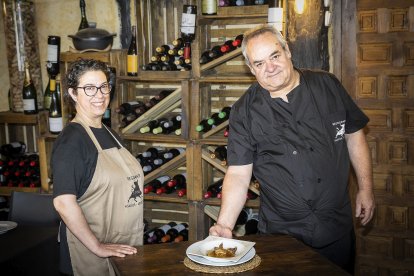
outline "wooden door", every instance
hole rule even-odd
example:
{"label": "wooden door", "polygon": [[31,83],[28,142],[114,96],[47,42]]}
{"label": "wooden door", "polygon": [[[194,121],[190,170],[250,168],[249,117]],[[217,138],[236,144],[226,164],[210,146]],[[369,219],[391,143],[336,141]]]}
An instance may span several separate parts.
{"label": "wooden door", "polygon": [[[350,1],[341,1],[341,41],[340,54],[335,55],[341,59],[342,68],[335,67],[348,91],[369,117],[370,121],[367,128],[367,136],[372,153],[374,185],[376,200],[376,213],[370,227],[361,227],[356,221],[357,247],[357,256],[356,273],[360,275],[414,275],[414,134],[414,0],[352,0]],[[355,182],[351,181],[352,196],[357,188]]]}

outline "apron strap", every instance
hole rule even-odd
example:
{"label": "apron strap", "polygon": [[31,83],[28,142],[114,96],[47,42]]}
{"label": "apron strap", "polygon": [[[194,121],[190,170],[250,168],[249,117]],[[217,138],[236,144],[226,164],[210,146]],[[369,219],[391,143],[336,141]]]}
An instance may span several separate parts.
{"label": "apron strap", "polygon": [[71,121],[81,124],[83,126],[87,133],[88,134],[95,145],[99,153],[102,149],[100,145],[95,136],[90,128],[91,127],[86,126],[84,122],[83,122],[81,118],[78,118],[77,116]]}
{"label": "apron strap", "polygon": [[110,134],[118,144],[120,147],[121,148],[123,148],[123,146],[117,138],[113,134],[108,128],[105,124],[102,124],[105,128]]}

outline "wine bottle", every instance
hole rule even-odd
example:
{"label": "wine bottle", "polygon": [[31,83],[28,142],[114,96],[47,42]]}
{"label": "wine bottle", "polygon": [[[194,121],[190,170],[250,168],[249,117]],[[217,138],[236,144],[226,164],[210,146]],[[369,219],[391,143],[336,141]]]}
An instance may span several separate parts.
{"label": "wine bottle", "polygon": [[221,161],[225,161],[227,158],[227,146],[217,146],[214,151],[210,156],[212,159],[216,158],[220,160]]}
{"label": "wine bottle", "polygon": [[182,231],[187,228],[188,228],[188,224],[186,223],[181,223],[169,229],[164,237],[162,237],[161,241],[162,243],[169,242],[173,241],[179,234]]}
{"label": "wine bottle", "polygon": [[190,43],[194,40],[195,36],[196,17],[197,11],[197,7],[198,6],[189,4],[190,5],[183,5],[183,11],[181,19],[181,36],[184,41]]}
{"label": "wine bottle", "polygon": [[172,46],[168,45],[164,44],[166,45],[163,45],[156,47],[155,51],[157,51],[155,52],[161,56],[168,54],[168,51],[172,48],[173,48]]}
{"label": "wine bottle", "polygon": [[146,126],[143,127],[139,130],[142,134],[150,132],[155,128],[159,126],[159,120],[152,120],[148,122]]}
{"label": "wine bottle", "polygon": [[219,114],[219,118],[223,119],[224,120],[228,120],[230,116],[231,107],[227,106],[223,108]]}
{"label": "wine bottle", "polygon": [[219,117],[219,113],[213,113],[213,114],[207,121],[208,124],[211,125],[219,125],[225,121],[225,119]]}
{"label": "wine bottle", "polygon": [[51,77],[55,77],[59,74],[60,60],[59,55],[60,57],[60,36],[51,35],[49,36],[48,37],[47,57],[47,61],[46,64],[48,73]]}
{"label": "wine bottle", "polygon": [[248,190],[247,193],[246,198],[249,200],[253,200],[257,198],[258,196],[258,195],[250,190]]}
{"label": "wine bottle", "polygon": [[[172,117],[169,121],[164,122],[162,126],[165,128],[169,128],[172,130],[170,131],[175,131],[177,129],[181,127],[181,117],[180,115]],[[176,119],[179,118],[179,120]]]}
{"label": "wine bottle", "polygon": [[80,24],[78,28],[78,30],[84,29],[89,27],[89,24],[86,15],[86,5],[84,0],[80,0],[80,6],[81,16],[81,20]]}
{"label": "wine bottle", "polygon": [[205,15],[213,15],[217,14],[217,0],[202,0],[202,14]]}
{"label": "wine bottle", "polygon": [[216,126],[214,125],[209,125],[207,121],[208,121],[207,119],[203,119],[199,124],[199,125],[196,126],[196,131],[199,132],[206,132],[210,130],[214,127]]}
{"label": "wine bottle", "polygon": [[45,110],[49,110],[50,106],[51,97],[50,88],[50,83],[52,80],[52,79],[50,76],[47,86],[43,95],[43,106]]}
{"label": "wine bottle", "polygon": [[154,234],[154,232],[156,228],[152,228],[152,229],[145,231],[143,235],[143,240],[144,244],[149,244],[152,240],[152,238]]}
{"label": "wine bottle", "polygon": [[239,34],[233,41],[233,46],[237,47],[241,47],[242,42],[243,38],[243,34]]}
{"label": "wine bottle", "polygon": [[283,31],[283,0],[269,0],[268,17],[268,24],[274,25],[275,28],[281,32]]}
{"label": "wine bottle", "polygon": [[177,225],[177,223],[173,222],[169,222],[169,223],[162,226],[154,230],[155,242],[158,243],[161,241],[162,237],[164,237],[166,234],[168,230]]}
{"label": "wine bottle", "polygon": [[22,93],[23,103],[23,109],[25,114],[37,114],[38,112],[37,95],[35,87],[32,81],[29,69],[29,64],[26,60],[25,65],[25,74],[24,85]]}
{"label": "wine bottle", "polygon": [[221,192],[223,183],[223,179],[221,179],[208,186],[206,193],[205,192],[204,197],[205,199],[210,198],[217,197],[217,194]]}
{"label": "wine bottle", "polygon": [[137,76],[138,74],[138,55],[136,41],[136,26],[132,26],[132,32],[131,41],[128,49],[127,56],[127,75],[130,76]]}
{"label": "wine bottle", "polygon": [[257,234],[258,232],[258,215],[256,212],[254,215],[253,213],[247,221],[246,220],[245,229],[245,235]]}
{"label": "wine bottle", "polygon": [[244,208],[243,208],[240,213],[236,221],[235,225],[242,225],[246,224],[247,221],[249,217],[249,213],[251,212],[251,208],[250,211],[248,209]]}
{"label": "wine bottle", "polygon": [[168,176],[162,176],[155,179],[144,185],[143,191],[145,195],[151,192],[155,192],[160,186],[161,188],[162,183],[163,183],[169,180],[171,178]]}
{"label": "wine bottle", "polygon": [[183,38],[180,37],[172,41],[172,45],[175,47],[173,48],[178,50],[180,49],[184,46],[184,42]]}
{"label": "wine bottle", "polygon": [[186,195],[186,188],[180,188],[182,189],[178,189],[177,192],[178,197],[184,197],[182,196]]}
{"label": "wine bottle", "polygon": [[158,95],[157,95],[154,97],[158,100],[161,100],[168,96],[169,95],[174,91],[171,90],[163,90],[159,92]]}
{"label": "wine bottle", "polygon": [[171,148],[173,149],[169,149],[167,152],[166,151],[163,155],[164,158],[168,160],[173,158],[185,152],[185,149],[183,148]]}
{"label": "wine bottle", "polygon": [[188,239],[188,228],[184,229],[183,229],[174,240],[174,242],[176,242],[187,241]]}
{"label": "wine bottle", "polygon": [[227,53],[234,50],[237,47],[233,46],[233,40],[227,40],[221,47],[220,49],[223,54],[226,53]]}
{"label": "wine bottle", "polygon": [[208,54],[208,55],[211,59],[215,59],[223,55],[223,53],[221,51],[221,45],[217,45],[210,49],[210,50]]}
{"label": "wine bottle", "polygon": [[191,46],[190,42],[186,41],[184,47],[183,55],[185,64],[191,64]]}
{"label": "wine bottle", "polygon": [[182,173],[184,174],[177,174],[173,176],[174,177],[170,179],[167,184],[169,188],[170,187],[172,188],[175,187],[179,187],[177,188],[185,187],[186,181],[186,173]]}
{"label": "wine bottle", "polygon": [[102,117],[102,123],[109,127],[111,127],[111,110],[110,108],[106,108],[106,109]]}
{"label": "wine bottle", "polygon": [[180,128],[178,129],[174,132],[176,136],[177,135],[178,136],[182,134],[182,129]]}
{"label": "wine bottle", "polygon": [[223,137],[228,137],[229,133],[229,126],[227,126],[224,131],[223,135],[225,136]]}
{"label": "wine bottle", "polygon": [[[61,80],[60,75],[59,73],[56,77],[56,93],[58,101],[58,103],[61,108],[62,111],[62,97],[61,84]],[[111,92],[112,94],[112,91]]]}
{"label": "wine bottle", "polygon": [[143,105],[144,105],[144,103],[139,101],[133,101],[129,102],[126,102],[121,104],[116,110],[116,112],[124,116],[135,112],[135,109]]}
{"label": "wine bottle", "polygon": [[51,101],[49,111],[49,129],[50,133],[54,134],[58,134],[62,131],[63,127],[62,113],[61,108],[59,101],[57,97],[56,88],[56,83],[54,79],[51,79],[50,86],[51,97]]}
{"label": "wine bottle", "polygon": [[208,50],[206,51],[204,51],[200,57],[199,62],[201,64],[205,64],[213,60],[210,56],[209,53],[210,55],[210,51]]}
{"label": "wine bottle", "polygon": [[146,150],[146,151],[142,153],[142,156],[145,157],[157,158],[157,157],[162,155],[166,152],[165,149],[166,148],[161,148],[151,147]]}

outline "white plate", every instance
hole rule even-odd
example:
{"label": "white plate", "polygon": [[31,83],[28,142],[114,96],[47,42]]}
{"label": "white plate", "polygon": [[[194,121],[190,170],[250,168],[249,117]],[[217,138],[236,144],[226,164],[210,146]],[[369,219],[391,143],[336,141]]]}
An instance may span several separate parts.
{"label": "white plate", "polygon": [[250,260],[255,256],[256,252],[254,247],[253,247],[237,262],[219,262],[211,261],[203,257],[194,255],[187,255],[189,259],[195,262],[203,265],[214,266],[222,267],[225,266],[232,266],[242,264]]}
{"label": "white plate", "polygon": [[[214,236],[210,236],[202,241],[197,242],[188,247],[186,253],[188,257],[197,257],[205,260],[211,263],[221,263],[225,265],[229,265],[229,263],[234,263],[238,264],[241,260],[253,247],[255,243],[253,242],[232,239],[228,239]],[[230,258],[219,258],[211,257],[207,256],[207,252],[215,247],[218,247],[223,242],[223,248],[231,248],[238,247],[234,257]],[[255,255],[253,254],[250,259]]]}
{"label": "white plate", "polygon": [[0,221],[0,234],[6,233],[6,232],[15,228],[16,226],[17,228],[17,223],[12,221]]}

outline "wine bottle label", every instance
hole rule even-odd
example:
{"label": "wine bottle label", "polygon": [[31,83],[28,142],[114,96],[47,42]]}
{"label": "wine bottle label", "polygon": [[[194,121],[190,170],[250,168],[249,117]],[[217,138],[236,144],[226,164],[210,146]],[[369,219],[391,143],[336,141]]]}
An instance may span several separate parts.
{"label": "wine bottle label", "polygon": [[48,44],[47,53],[47,61],[53,63],[57,63],[58,61],[58,45],[54,45]]}
{"label": "wine bottle label", "polygon": [[206,0],[202,1],[202,14],[213,14],[217,13],[217,8],[216,1],[214,0]]}
{"label": "wine bottle label", "polygon": [[186,226],[182,224],[180,224],[174,227],[178,232],[180,232],[186,228]]}
{"label": "wine bottle label", "polygon": [[49,117],[49,126],[50,132],[60,132],[63,128],[63,124],[62,117],[52,118],[54,117]]}
{"label": "wine bottle label", "polygon": [[127,72],[136,73],[138,70],[138,59],[137,55],[128,55],[127,58]]}
{"label": "wine bottle label", "polygon": [[274,25],[278,31],[283,31],[283,8],[277,7],[273,7],[275,8],[269,8],[268,11],[268,23]]}
{"label": "wine bottle label", "polygon": [[31,111],[36,110],[35,105],[35,100],[33,99],[23,99],[23,109],[27,111]]}
{"label": "wine bottle label", "polygon": [[196,15],[194,14],[183,13],[182,15],[181,28],[181,32],[187,34],[194,34],[195,32]]}

